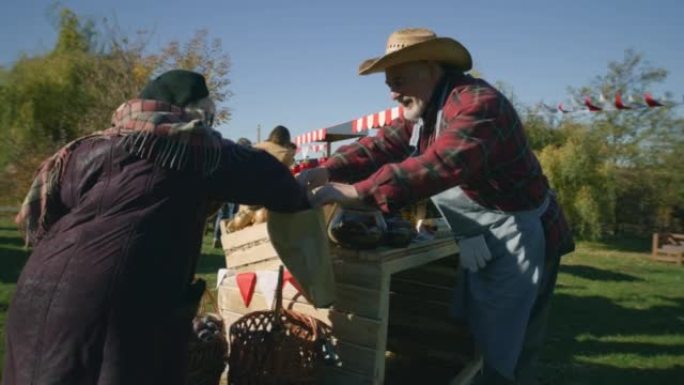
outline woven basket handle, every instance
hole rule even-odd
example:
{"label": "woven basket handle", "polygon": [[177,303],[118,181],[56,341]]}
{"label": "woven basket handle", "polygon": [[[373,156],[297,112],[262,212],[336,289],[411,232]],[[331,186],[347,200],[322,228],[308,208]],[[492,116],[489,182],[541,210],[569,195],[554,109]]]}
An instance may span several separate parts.
{"label": "woven basket handle", "polygon": [[276,317],[276,319],[280,319],[280,315],[282,308],[282,300],[283,284],[284,266],[281,264],[279,267],[278,273],[277,284],[276,289],[274,293],[274,310]]}

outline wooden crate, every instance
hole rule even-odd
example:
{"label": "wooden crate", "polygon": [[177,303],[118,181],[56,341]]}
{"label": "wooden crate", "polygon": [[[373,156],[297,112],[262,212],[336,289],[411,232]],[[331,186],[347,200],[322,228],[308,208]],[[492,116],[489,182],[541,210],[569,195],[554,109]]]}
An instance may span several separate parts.
{"label": "wooden crate", "polygon": [[[337,286],[337,300],[335,308],[327,309],[317,309],[310,303],[290,285],[285,285],[283,292],[283,307],[313,316],[331,325],[334,331],[334,344],[341,359],[342,366],[333,370],[339,373],[349,371],[362,377],[370,378],[374,375],[373,371],[374,355],[379,342],[379,331],[382,327],[373,301],[379,297],[380,292],[343,284]],[[225,322],[226,332],[229,332],[230,325],[245,314],[255,311],[268,309],[266,298],[258,290],[254,293],[249,306],[245,306],[236,283],[234,279],[226,279],[219,288],[218,297],[219,310]]]}
{"label": "wooden crate", "polygon": [[469,381],[465,373],[472,370],[478,362],[472,338],[466,326],[450,317],[450,309],[457,277],[458,261],[456,255],[424,265],[396,273],[392,277],[390,287],[389,314],[387,338],[387,383],[396,384],[412,384],[418,382],[448,384],[460,375]]}
{"label": "wooden crate", "polygon": [[[421,364],[433,375],[451,379],[445,382],[454,385],[467,385],[482,363],[474,357],[467,333],[447,316],[451,289],[456,281],[455,267],[459,264],[453,255],[458,249],[452,239],[442,239],[400,250],[381,249],[363,252],[364,258],[334,249],[334,270],[336,281],[337,300],[333,309],[316,309],[290,285],[285,286],[283,296],[284,307],[315,316],[331,325],[335,336],[335,344],[343,366],[326,368],[324,384],[340,385],[398,383],[398,379],[414,378],[402,372],[413,359],[422,349],[430,360]],[[267,301],[259,291],[255,292],[249,307],[244,306],[234,278],[223,281],[219,289],[219,307],[228,327],[240,317],[249,312],[266,309]],[[446,268],[435,262],[450,255],[444,262]],[[460,349],[449,349],[455,344],[464,344]],[[426,297],[431,299],[426,302],[421,301]]]}
{"label": "wooden crate", "polygon": [[[229,220],[223,220],[219,223],[221,231],[221,242],[226,258],[226,267],[238,272],[261,270],[276,270],[281,263],[280,258],[271,243],[267,228],[267,223],[261,223],[249,226],[238,231],[232,232],[227,232],[226,228]],[[336,205],[325,205],[322,209],[323,211],[326,225],[336,209]]]}
{"label": "wooden crate", "polygon": [[228,269],[233,269],[237,272],[251,271],[269,269],[275,269],[282,263],[271,243],[267,230],[267,223],[261,223],[250,226],[238,231],[228,233],[222,230],[221,242],[226,258],[226,265]]}

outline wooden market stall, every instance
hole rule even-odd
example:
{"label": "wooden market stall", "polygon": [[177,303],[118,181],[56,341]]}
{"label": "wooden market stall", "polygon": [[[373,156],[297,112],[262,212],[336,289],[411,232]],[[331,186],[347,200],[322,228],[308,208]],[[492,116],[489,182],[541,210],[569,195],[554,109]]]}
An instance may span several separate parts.
{"label": "wooden market stall", "polygon": [[[410,375],[426,379],[436,375],[442,378],[434,383],[466,384],[481,365],[476,357],[467,329],[449,318],[448,306],[456,279],[458,247],[452,237],[444,234],[429,241],[411,243],[407,248],[380,248],[373,250],[357,251],[332,247],[337,299],[332,309],[316,309],[292,286],[286,285],[283,292],[284,307],[315,316],[332,326],[336,350],[340,357],[341,367],[326,367],[325,384],[392,384],[415,383]],[[237,232],[224,234],[221,241],[225,248],[227,266],[239,273],[254,271],[275,270],[281,263],[269,241],[265,222]],[[246,313],[269,308],[269,301],[262,293],[255,291],[250,302],[246,304],[234,279],[229,278],[220,283],[218,296],[219,308],[227,327]]]}

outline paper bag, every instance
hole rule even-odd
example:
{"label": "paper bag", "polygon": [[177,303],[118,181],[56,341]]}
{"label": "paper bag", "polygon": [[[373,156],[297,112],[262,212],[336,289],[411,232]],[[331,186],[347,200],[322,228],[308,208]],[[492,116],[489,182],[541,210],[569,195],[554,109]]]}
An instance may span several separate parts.
{"label": "paper bag", "polygon": [[267,228],[272,245],[287,268],[299,283],[305,295],[315,307],[320,308],[330,307],[335,299],[335,284],[329,245],[323,212],[320,208],[316,208],[294,213],[280,213],[269,211]]}

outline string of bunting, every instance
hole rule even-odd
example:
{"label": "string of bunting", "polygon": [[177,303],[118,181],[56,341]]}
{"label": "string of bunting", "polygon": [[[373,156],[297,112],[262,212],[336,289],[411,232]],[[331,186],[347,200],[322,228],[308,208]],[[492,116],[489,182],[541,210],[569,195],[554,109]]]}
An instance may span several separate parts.
{"label": "string of bunting", "polygon": [[626,100],[623,100],[621,93],[617,92],[611,102],[602,93],[599,97],[598,102],[594,102],[590,96],[585,96],[581,102],[572,102],[567,105],[561,102],[555,107],[542,102],[536,106],[537,112],[550,113],[560,113],[565,114],[585,112],[622,111],[633,111],[644,110],[663,107],[670,108],[684,104],[684,97],[682,102],[678,102],[659,100],[653,97],[651,93],[647,92],[643,94],[641,101],[632,95],[628,96]]}
{"label": "string of bunting", "polygon": [[[245,307],[249,306],[257,287],[266,300],[267,308],[271,308],[278,281],[278,272],[271,270],[259,270],[259,271],[234,274],[234,279],[239,290]],[[289,271],[284,269],[282,285],[290,284],[296,289],[298,293],[302,293],[301,286]],[[233,274],[229,273],[227,269],[219,269],[217,276],[217,288],[222,284],[225,279],[230,278]]]}
{"label": "string of bunting", "polygon": [[[550,114],[554,113],[569,114],[587,112],[628,111],[642,111],[657,108],[670,108],[684,105],[684,99],[680,102],[656,99],[649,91],[638,97],[630,94],[625,100],[618,91],[610,101],[601,93],[598,102],[594,102],[590,96],[585,96],[582,101],[572,101],[568,104],[560,103],[554,106],[541,102],[534,109],[539,113]],[[403,107],[397,106],[357,118],[340,125],[350,132],[356,134],[372,129],[383,127],[396,118],[404,117]],[[296,136],[294,141],[297,146],[296,152],[304,157],[317,153],[327,153],[327,143],[320,143],[328,140],[328,128],[321,128]]]}

